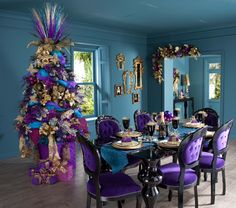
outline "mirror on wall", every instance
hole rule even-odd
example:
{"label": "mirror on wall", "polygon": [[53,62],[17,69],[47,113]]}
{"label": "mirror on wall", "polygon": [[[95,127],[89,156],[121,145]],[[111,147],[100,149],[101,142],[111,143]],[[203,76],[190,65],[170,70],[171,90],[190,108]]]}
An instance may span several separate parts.
{"label": "mirror on wall", "polygon": [[190,117],[193,113],[195,111],[204,107],[208,107],[214,109],[220,117],[222,111],[221,106],[222,72],[221,55],[203,55],[195,59],[190,57],[186,57],[173,59],[166,59],[164,62],[164,109],[173,111],[177,107],[180,111],[180,117],[183,118]]}
{"label": "mirror on wall", "polygon": [[135,80],[135,84],[134,88],[135,90],[142,89],[143,87],[143,80],[142,80],[144,69],[143,65],[143,61],[141,57],[137,56],[139,57],[136,57],[133,61],[134,70]]}

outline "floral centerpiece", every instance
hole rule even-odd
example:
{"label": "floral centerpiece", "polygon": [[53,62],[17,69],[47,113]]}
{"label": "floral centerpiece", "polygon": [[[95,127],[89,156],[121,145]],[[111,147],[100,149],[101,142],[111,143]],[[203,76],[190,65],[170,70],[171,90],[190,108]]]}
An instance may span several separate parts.
{"label": "floral centerpiece", "polygon": [[[62,8],[54,4],[47,3],[42,11],[33,10],[33,21],[39,40],[30,42],[28,46],[36,46],[37,50],[28,69],[28,72],[24,78],[24,97],[20,105],[20,114],[16,120],[16,128],[19,134],[19,146],[22,158],[31,156],[32,149],[39,150],[39,145],[46,145],[46,156],[39,155],[39,159],[49,160],[51,165],[46,171],[50,169],[49,174],[55,173],[65,162],[70,160],[71,154],[75,154],[75,152],[71,152],[69,144],[75,141],[77,134],[84,134],[84,131],[80,124],[80,119],[82,116],[80,106],[83,101],[83,96],[78,90],[79,88],[75,82],[73,74],[68,69],[67,58],[65,49],[73,44],[70,40],[65,37],[64,33],[65,21],[65,17],[62,12]],[[45,168],[41,172],[45,173]],[[43,181],[41,177],[40,181]]]}
{"label": "floral centerpiece", "polygon": [[196,57],[200,56],[200,53],[197,47],[192,46],[187,44],[185,44],[181,46],[172,46],[170,43],[169,45],[164,47],[160,47],[153,53],[152,58],[152,63],[153,75],[156,80],[160,83],[164,80],[163,77],[163,60],[166,58],[178,58],[186,56]]}
{"label": "floral centerpiece", "polygon": [[[156,117],[156,119],[158,123],[163,122],[168,123],[172,121],[173,117],[173,113],[167,110],[165,111],[164,112],[164,118],[161,118],[161,113],[159,113]],[[163,119],[164,119],[164,121],[160,121]]]}

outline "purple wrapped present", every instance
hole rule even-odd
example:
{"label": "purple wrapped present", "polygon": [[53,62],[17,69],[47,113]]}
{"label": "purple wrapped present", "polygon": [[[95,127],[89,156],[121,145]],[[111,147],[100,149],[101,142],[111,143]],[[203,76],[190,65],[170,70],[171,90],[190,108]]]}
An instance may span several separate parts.
{"label": "purple wrapped present", "polygon": [[[63,161],[63,148],[67,145],[69,146],[70,154],[70,159],[68,160],[68,164],[71,164],[74,170],[76,167],[76,146],[75,142],[69,142],[67,143],[58,143],[57,146],[59,155]],[[40,160],[47,160],[49,156],[48,144],[38,144],[39,156]]]}
{"label": "purple wrapped present", "polygon": [[32,183],[33,185],[48,184],[52,185],[56,183],[57,182],[58,182],[57,176],[56,175],[44,174],[46,175],[36,174],[32,177]]}
{"label": "purple wrapped present", "polygon": [[61,181],[65,182],[70,181],[73,177],[73,166],[71,165],[67,165],[64,167],[65,169],[64,171],[60,170],[56,170],[58,171],[56,172],[58,180]]}

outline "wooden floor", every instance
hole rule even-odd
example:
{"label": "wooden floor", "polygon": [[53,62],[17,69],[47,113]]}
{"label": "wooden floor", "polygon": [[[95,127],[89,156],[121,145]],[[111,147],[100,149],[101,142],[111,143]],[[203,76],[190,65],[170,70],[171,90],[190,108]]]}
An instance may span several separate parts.
{"label": "wooden floor", "polygon": [[[27,174],[28,168],[30,167],[34,167],[34,163],[29,160],[25,160],[18,158],[9,159],[0,161],[0,208],[48,208],[52,207],[63,208],[84,208],[86,205],[86,190],[85,186],[86,180],[86,176],[83,169],[81,157],[81,153],[79,151],[78,155],[76,175],[73,180],[67,183],[60,182],[54,185],[41,185],[37,186],[31,185],[31,181]],[[230,149],[228,153],[226,168],[227,192],[225,196],[221,195],[222,190],[221,177],[220,173],[219,181],[216,187],[216,193],[217,193],[215,205],[209,205],[210,199],[210,185],[209,181],[205,182],[202,181],[198,188],[199,192],[199,206],[203,208],[231,208],[236,207],[236,140],[230,142]],[[159,197],[156,204],[157,208],[176,207],[177,205],[177,199],[175,192],[171,203],[167,201],[167,191],[161,188]],[[190,189],[184,192],[184,207],[194,207],[193,190]],[[124,208],[135,208],[135,201],[131,199],[124,204]],[[126,172],[136,180],[137,169],[133,169]],[[116,203],[109,203],[104,207],[109,208],[116,207]],[[91,206],[95,207],[94,199]],[[145,207],[143,201],[141,207]]]}

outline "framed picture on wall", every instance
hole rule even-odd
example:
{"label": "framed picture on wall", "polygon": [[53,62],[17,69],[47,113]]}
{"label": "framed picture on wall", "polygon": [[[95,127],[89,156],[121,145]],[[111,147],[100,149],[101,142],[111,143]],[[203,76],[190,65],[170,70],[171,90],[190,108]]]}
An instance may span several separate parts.
{"label": "framed picture on wall", "polygon": [[123,90],[122,85],[118,84],[117,83],[114,87],[114,94],[115,96],[119,96],[123,94]]}
{"label": "framed picture on wall", "polygon": [[138,93],[132,93],[132,103],[134,104],[135,103],[139,103],[140,101],[140,94]]}

